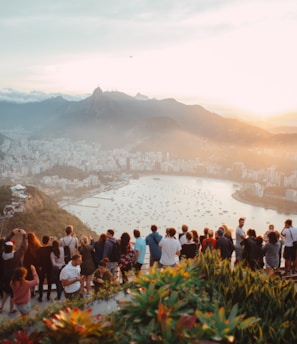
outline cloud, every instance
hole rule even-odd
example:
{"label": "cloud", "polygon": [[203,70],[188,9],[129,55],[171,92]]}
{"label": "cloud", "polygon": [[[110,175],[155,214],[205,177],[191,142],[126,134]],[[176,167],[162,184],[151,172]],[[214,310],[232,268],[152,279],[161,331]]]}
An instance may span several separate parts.
{"label": "cloud", "polygon": [[60,93],[45,93],[40,91],[22,92],[13,89],[7,88],[5,89],[0,90],[0,101],[14,102],[19,103],[36,102],[46,100],[55,97],[60,96],[68,100],[80,100],[86,97],[88,95],[72,95]]}
{"label": "cloud", "polygon": [[156,98],[173,97],[179,100],[206,98],[207,102],[230,103],[236,107],[242,106],[260,110],[297,106],[293,93],[297,72],[296,68],[297,50],[294,44],[297,21],[297,2],[293,0],[245,0],[241,1],[227,0],[165,0],[159,1],[131,0],[127,1],[113,0],[105,2],[94,0],[79,1],[54,0],[50,2],[27,0],[25,7],[22,0],[1,3],[0,20],[0,39],[2,43],[1,57],[2,61],[0,87],[26,90],[39,89],[45,92],[85,93],[90,92],[99,84],[103,89],[116,89],[133,95],[140,92]]}

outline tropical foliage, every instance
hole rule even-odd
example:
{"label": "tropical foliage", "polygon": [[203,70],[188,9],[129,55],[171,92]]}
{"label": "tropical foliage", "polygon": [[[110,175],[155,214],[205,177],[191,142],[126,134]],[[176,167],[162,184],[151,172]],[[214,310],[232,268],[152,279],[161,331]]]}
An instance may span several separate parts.
{"label": "tropical foliage", "polygon": [[[32,330],[20,332],[21,327],[14,327],[17,336],[27,337],[33,343],[52,343],[61,342],[82,343],[119,343],[123,344],[146,343],[209,343],[209,341],[224,343],[271,343],[278,344],[293,343],[297,341],[297,314],[295,285],[293,281],[283,280],[279,277],[269,278],[261,272],[253,272],[240,265],[232,267],[228,261],[221,261],[215,252],[208,252],[197,259],[183,262],[177,267],[161,270],[156,267],[151,268],[148,274],[140,274],[131,284],[123,286],[131,295],[131,300],[120,303],[118,311],[106,316],[92,316],[90,309],[90,300],[85,304],[66,304],[46,315],[42,315],[33,327],[27,321],[27,328]],[[2,343],[17,343],[10,331],[10,338]],[[105,292],[104,299],[116,291],[111,289],[109,294]]]}

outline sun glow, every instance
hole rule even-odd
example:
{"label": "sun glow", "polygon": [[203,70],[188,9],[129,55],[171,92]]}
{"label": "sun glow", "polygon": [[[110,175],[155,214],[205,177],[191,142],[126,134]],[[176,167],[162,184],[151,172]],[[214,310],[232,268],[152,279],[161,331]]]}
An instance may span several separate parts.
{"label": "sun glow", "polygon": [[[26,59],[26,68],[18,69],[12,66],[6,74],[11,75],[14,70],[24,77],[20,78],[10,76],[11,80],[18,81],[21,87],[51,92],[78,93],[89,94],[99,85],[104,91],[117,90],[133,96],[139,92],[151,98],[174,98],[181,102],[202,105],[209,104],[220,105],[264,117],[287,111],[296,111],[297,107],[296,87],[297,73],[296,63],[297,59],[297,49],[294,43],[297,22],[294,18],[297,8],[291,1],[273,1],[269,3],[250,0],[245,2],[226,4],[219,6],[210,6],[204,11],[197,10],[184,15],[178,7],[174,23],[158,16],[150,21],[143,20],[131,22],[127,19],[120,21],[126,45],[116,41],[105,47],[98,46],[91,49],[64,51],[40,59],[38,63],[31,62],[30,68]],[[141,27],[145,36],[152,40],[146,45],[138,39],[129,41]],[[120,23],[106,20],[106,30],[111,36]],[[153,38],[147,30],[157,33],[157,29],[165,35]],[[173,39],[172,31],[177,36]],[[6,84],[5,87],[14,87]],[[114,38],[119,39],[115,34]]]}

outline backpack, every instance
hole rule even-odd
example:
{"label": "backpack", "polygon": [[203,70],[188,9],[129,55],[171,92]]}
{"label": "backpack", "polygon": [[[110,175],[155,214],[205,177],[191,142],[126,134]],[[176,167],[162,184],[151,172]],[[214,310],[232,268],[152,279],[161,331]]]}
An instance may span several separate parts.
{"label": "backpack", "polygon": [[[68,263],[71,259],[71,253],[69,245],[66,245],[65,246],[65,242],[63,238],[64,247],[63,245],[64,251],[64,258],[65,264],[69,264]],[[72,242],[72,238],[71,241],[70,240],[69,244]]]}
{"label": "backpack", "polygon": [[114,243],[112,240],[112,248],[109,260],[111,261],[109,262],[118,262],[120,260],[121,252],[121,248],[120,243],[117,239]]}

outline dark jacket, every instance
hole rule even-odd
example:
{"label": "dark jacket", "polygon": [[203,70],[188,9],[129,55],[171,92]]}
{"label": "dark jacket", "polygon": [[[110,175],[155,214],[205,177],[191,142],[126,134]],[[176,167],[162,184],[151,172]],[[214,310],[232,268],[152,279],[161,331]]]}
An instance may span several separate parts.
{"label": "dark jacket", "polygon": [[224,236],[219,236],[216,241],[216,249],[218,249],[220,250],[220,254],[222,259],[230,259],[232,254],[234,250],[234,246],[231,240],[228,238]]}

